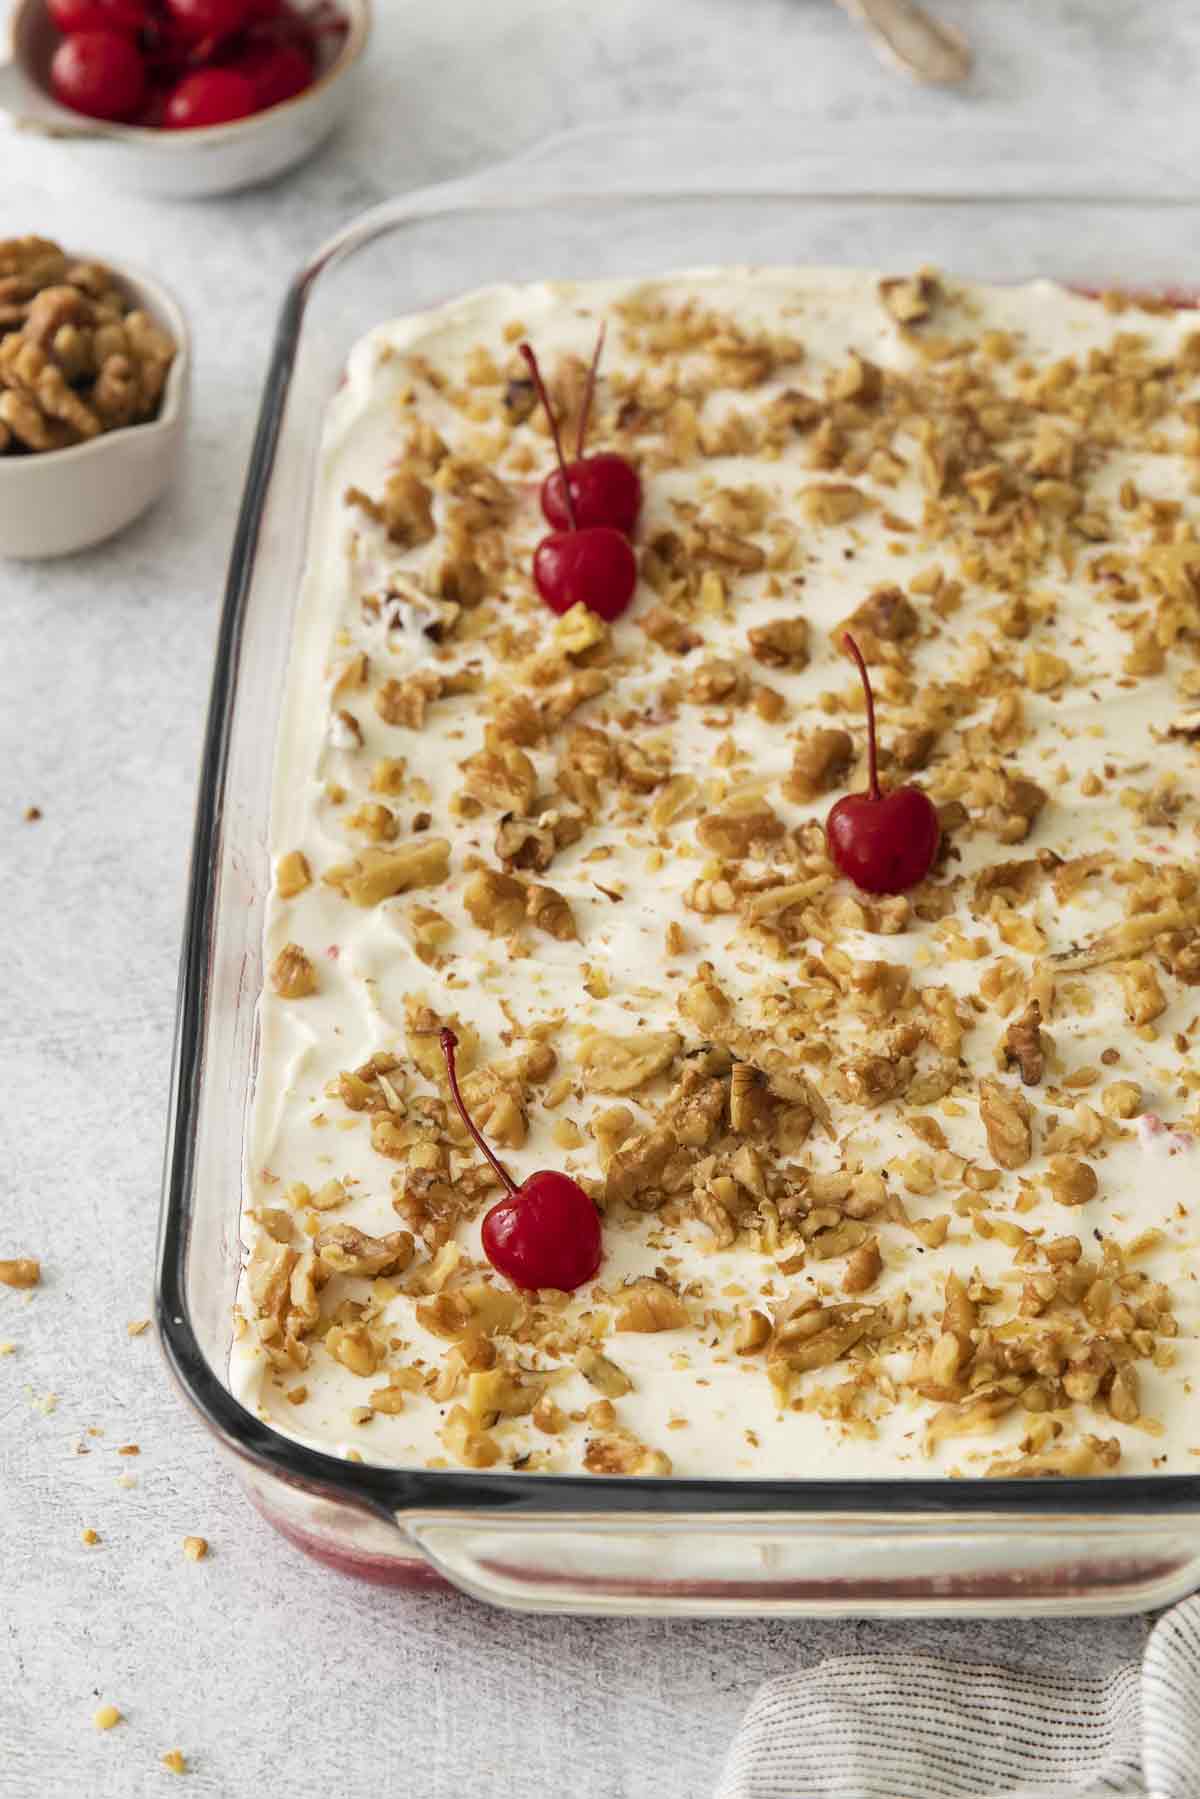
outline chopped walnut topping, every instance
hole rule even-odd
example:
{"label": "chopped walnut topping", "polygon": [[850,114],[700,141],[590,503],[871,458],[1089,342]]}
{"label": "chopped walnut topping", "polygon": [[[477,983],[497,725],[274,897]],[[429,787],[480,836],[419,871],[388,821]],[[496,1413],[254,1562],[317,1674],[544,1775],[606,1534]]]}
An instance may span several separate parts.
{"label": "chopped walnut topping", "polygon": [[383,1238],[374,1238],[349,1224],[333,1224],[320,1229],[313,1244],[320,1262],[331,1272],[371,1277],[404,1269],[411,1261],[414,1251],[414,1240],[408,1232],[394,1232]]}
{"label": "chopped walnut topping", "polygon": [[[374,703],[377,714],[387,724],[417,730],[424,728],[430,706],[447,691],[444,676],[431,672],[425,672],[401,680],[388,678],[376,693]],[[362,741],[360,731],[358,741]]]}
{"label": "chopped walnut topping", "polygon": [[280,858],[276,868],[276,888],[282,899],[291,899],[311,885],[311,871],[306,857],[299,851],[292,851]]}
{"label": "chopped walnut topping", "polygon": [[739,859],[749,855],[756,846],[760,848],[778,840],[784,833],[784,823],[764,799],[754,797],[727,806],[723,811],[706,815],[697,826],[697,837],[704,847],[725,858]]}
{"label": "chopped walnut topping", "polygon": [[573,912],[567,900],[553,888],[531,882],[525,893],[525,915],[531,924],[559,941],[577,941],[579,935]]}
{"label": "chopped walnut topping", "polygon": [[680,1012],[706,1035],[714,1034],[723,1027],[731,1012],[731,1001],[716,979],[712,964],[704,962],[699,965],[695,976],[679,1002]]}
{"label": "chopped walnut topping", "polygon": [[745,680],[734,663],[724,660],[709,660],[696,668],[687,690],[687,697],[693,702],[703,705],[716,705],[738,702],[745,692]]}
{"label": "chopped walnut topping", "polygon": [[463,892],[464,907],[475,924],[493,936],[506,936],[518,928],[526,917],[526,889],[519,880],[495,870],[484,868],[474,874]]}
{"label": "chopped walnut topping", "polygon": [[569,811],[549,810],[535,819],[520,818],[508,813],[501,820],[496,832],[495,851],[497,858],[507,870],[518,869],[542,873],[548,869],[558,852],[579,841],[583,834],[584,826],[579,816]]}
{"label": "chopped walnut topping", "polygon": [[501,1456],[499,1446],[489,1432],[478,1427],[464,1407],[456,1405],[451,1411],[441,1432],[442,1441],[453,1458],[463,1466],[479,1470],[494,1466]]}
{"label": "chopped walnut topping", "polygon": [[346,820],[348,828],[361,832],[372,843],[382,843],[394,840],[399,828],[395,814],[385,805],[380,802],[365,802]]}
{"label": "chopped walnut topping", "polygon": [[751,1355],[766,1347],[772,1336],[772,1322],[762,1311],[750,1309],[743,1312],[739,1318],[734,1340],[735,1352],[740,1355]]}
{"label": "chopped walnut topping", "polygon": [[1087,1163],[1069,1155],[1054,1155],[1049,1158],[1046,1182],[1053,1198],[1061,1205],[1074,1206],[1085,1204],[1097,1195],[1099,1183],[1094,1169]]}
{"label": "chopped walnut topping", "polygon": [[842,784],[854,761],[854,745],[849,733],[841,729],[819,728],[801,738],[795,750],[791,772],[784,785],[785,794],[789,799],[802,803],[807,803]]}
{"label": "chopped walnut topping", "polygon": [[882,1259],[877,1238],[871,1238],[863,1243],[848,1256],[842,1282],[843,1291],[854,1294],[865,1292],[875,1285],[882,1269]]}
{"label": "chopped walnut topping", "polygon": [[605,1199],[608,1204],[624,1202],[639,1210],[653,1209],[657,1202],[654,1192],[655,1184],[678,1147],[678,1138],[673,1130],[664,1128],[641,1133],[612,1152],[606,1170]]}
{"label": "chopped walnut topping", "polygon": [[1122,965],[1120,976],[1124,990],[1126,1015],[1134,1026],[1147,1025],[1160,1016],[1166,1008],[1166,998],[1153,966],[1145,960],[1134,960]]}
{"label": "chopped walnut topping", "polygon": [[1020,776],[1004,776],[998,784],[994,801],[985,815],[985,819],[1002,843],[1020,843],[1027,838],[1047,799],[1046,793],[1036,782]]}
{"label": "chopped walnut topping", "polygon": [[979,1107],[981,1120],[986,1130],[989,1150],[995,1161],[1007,1169],[1019,1168],[1027,1162],[1032,1154],[1032,1109],[1019,1091],[1005,1086],[998,1081],[986,1079],[979,1083]]}
{"label": "chopped walnut topping", "polygon": [[883,382],[882,370],[876,364],[852,351],[844,366],[833,374],[831,385],[833,399],[851,401],[863,406],[873,405],[880,398]]}
{"label": "chopped walnut topping", "polygon": [[933,270],[923,269],[910,277],[881,279],[879,283],[879,295],[886,309],[901,325],[911,325],[927,320],[940,297],[939,279]]}
{"label": "chopped walnut topping", "polygon": [[316,992],[319,985],[315,966],[307,954],[295,943],[287,943],[271,964],[270,977],[273,989],[280,998],[297,999],[309,996]]}
{"label": "chopped walnut topping", "polygon": [[576,1365],[586,1381],[609,1399],[618,1399],[633,1390],[633,1384],[628,1375],[615,1363],[592,1346],[585,1345],[577,1354]]}
{"label": "chopped walnut topping", "polygon": [[481,751],[464,764],[465,790],[483,804],[520,817],[525,817],[532,813],[537,784],[536,771],[528,756],[519,748],[510,746],[498,751]]}
{"label": "chopped walnut topping", "polygon": [[892,1322],[881,1308],[866,1307],[854,1302],[826,1305],[814,1297],[803,1296],[782,1302],[775,1310],[774,1329],[770,1350],[773,1379],[786,1389],[788,1376],[832,1365],[841,1360],[864,1338],[875,1339],[887,1332]]}
{"label": "chopped walnut topping", "polygon": [[832,633],[834,644],[841,650],[843,637],[848,632],[854,636],[867,661],[879,661],[881,653],[879,645],[902,643],[915,637],[919,629],[918,613],[900,587],[891,586],[874,590]]}
{"label": "chopped walnut topping", "polygon": [[363,850],[353,861],[328,870],[322,879],[341,892],[357,907],[369,907],[412,889],[440,885],[448,876],[450,843],[442,838],[428,838],[391,848],[371,848]]}
{"label": "chopped walnut topping", "polygon": [[618,1331],[653,1333],[685,1328],[691,1321],[686,1307],[678,1297],[659,1281],[645,1278],[624,1290],[621,1296],[622,1302],[614,1320],[614,1328]]}
{"label": "chopped walnut topping", "polygon": [[800,491],[800,500],[803,513],[809,524],[839,526],[857,516],[869,503],[862,490],[849,482],[813,484]]}
{"label": "chopped walnut topping", "polygon": [[435,534],[431,491],[418,475],[409,469],[400,468],[387,480],[381,500],[375,500],[357,487],[350,487],[345,494],[346,503],[356,507],[385,528],[390,539],[400,547],[407,548],[430,541]]}
{"label": "chopped walnut topping", "polygon": [[748,642],[751,653],[755,660],[768,667],[798,671],[807,667],[810,659],[810,631],[808,621],[800,616],[793,615],[775,619],[748,632]]}
{"label": "chopped walnut topping", "polygon": [[605,1033],[590,1032],[581,1039],[576,1058],[590,1092],[621,1094],[636,1092],[671,1066],[681,1046],[681,1039],[673,1031],[634,1033],[626,1037],[616,1037]]}
{"label": "chopped walnut topping", "polygon": [[1117,1437],[1104,1440],[1088,1434],[1078,1441],[1062,1445],[1055,1449],[1011,1458],[1000,1458],[988,1467],[987,1474],[994,1478],[1077,1477],[1110,1473],[1121,1461],[1121,1448]]}
{"label": "chopped walnut topping", "polygon": [[639,622],[641,628],[650,639],[672,655],[685,656],[702,644],[703,638],[682,619],[665,607],[653,607]]}
{"label": "chopped walnut topping", "polygon": [[664,1452],[649,1449],[627,1432],[608,1431],[594,1436],[588,1442],[584,1457],[584,1465],[588,1472],[602,1475],[649,1476],[668,1476],[673,1465]]}
{"label": "chopped walnut topping", "polygon": [[335,1324],[326,1334],[323,1345],[330,1355],[351,1373],[361,1378],[371,1377],[376,1373],[382,1359],[381,1348],[365,1324],[360,1322],[343,1326]]}
{"label": "chopped walnut topping", "polygon": [[1024,1085],[1038,1085],[1043,1078],[1045,1059],[1041,1030],[1041,1004],[1035,999],[1030,1002],[1023,1014],[1009,1025],[1003,1040],[1003,1051],[1006,1064],[1017,1064]]}
{"label": "chopped walnut topping", "polygon": [[355,715],[346,709],[337,709],[332,713],[329,725],[329,741],[335,749],[351,751],[361,748],[364,740],[362,729]]}

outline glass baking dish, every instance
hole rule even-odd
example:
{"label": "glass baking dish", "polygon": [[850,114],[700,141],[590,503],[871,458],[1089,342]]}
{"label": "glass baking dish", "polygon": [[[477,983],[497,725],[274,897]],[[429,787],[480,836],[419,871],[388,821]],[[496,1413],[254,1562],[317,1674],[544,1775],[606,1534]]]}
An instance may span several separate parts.
{"label": "glass baking dish", "polygon": [[[693,1614],[1121,1613],[1167,1603],[1200,1583],[1200,1475],[979,1483],[945,1478],[844,1481],[818,1471],[797,1481],[632,1479],[385,1469],[321,1454],[284,1438],[233,1400],[226,1376],[238,1266],[243,1137],[254,1074],[264,901],[269,879],[266,839],[275,739],[323,415],[353,343],[376,323],[492,281],[635,274],[718,263],[856,263],[906,270],[925,262],[996,280],[1046,274],[1096,289],[1116,285],[1185,293],[1200,280],[1199,208],[1175,176],[1112,156],[1110,192],[1099,194],[1096,164],[1074,165],[1039,145],[972,139],[972,171],[954,176],[935,141],[874,158],[875,192],[858,191],[828,142],[800,151],[791,127],[746,131],[676,123],[579,134],[478,182],[390,203],[349,226],[295,278],[282,310],[230,568],[201,781],[182,969],[160,1246],[158,1325],[176,1379],[240,1469],[253,1502],[297,1545],[347,1570],[397,1585],[441,1578],[494,1603],[535,1610]],[[870,165],[871,147],[858,140],[858,169]]]}

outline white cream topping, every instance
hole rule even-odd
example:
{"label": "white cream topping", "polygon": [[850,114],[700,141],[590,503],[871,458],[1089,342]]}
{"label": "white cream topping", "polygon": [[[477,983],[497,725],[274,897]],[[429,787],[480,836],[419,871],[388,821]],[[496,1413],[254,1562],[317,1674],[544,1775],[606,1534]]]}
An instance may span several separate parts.
{"label": "white cream topping", "polygon": [[[678,997],[702,959],[751,1019],[764,981],[786,986],[790,967],[749,947],[731,918],[699,919],[683,899],[707,859],[681,828],[673,852],[655,866],[653,834],[606,828],[607,859],[589,862],[594,836],[562,851],[545,877],[574,909],[579,943],[531,934],[520,958],[477,929],[461,905],[462,857],[472,849],[490,860],[495,815],[451,823],[464,760],[483,745],[483,713],[474,695],[439,699],[421,731],[384,724],[365,695],[331,696],[334,670],[359,648],[372,658],[372,681],[432,667],[492,670],[486,638],[435,661],[415,608],[392,627],[364,620],[360,602],[397,574],[419,575],[433,546],[400,552],[343,499],[350,485],[377,494],[406,437],[397,398],[414,380],[414,357],[459,384],[468,352],[482,345],[505,364],[518,323],[550,369],[563,352],[589,357],[597,324],[634,286],[608,283],[487,289],[433,313],[385,325],[358,345],[330,411],[314,503],[309,565],[295,623],[270,833],[272,857],[303,851],[315,880],[293,899],[270,896],[266,959],[294,941],[315,960],[320,990],[299,1002],[265,991],[248,1161],[246,1207],[278,1206],[289,1183],[345,1179],[355,1197],[333,1217],[378,1235],[399,1228],[388,1184],[397,1167],[372,1150],[367,1123],[325,1095],[327,1084],[381,1050],[404,1052],[404,999],[412,993],[478,1029],[485,1057],[505,1054],[506,1008],[526,1025],[566,1011],[556,1046],[569,1069],[576,1030],[679,1029]],[[1183,1121],[1195,1101],[1178,1084],[1193,1055],[1174,1046],[1200,1010],[1200,990],[1165,981],[1171,1004],[1147,1036],[1130,1028],[1115,972],[1087,977],[1094,1009],[1053,1018],[1057,1081],[1114,1047],[1121,1059],[1102,1076],[1139,1082],[1146,1114],[1098,1158],[1099,1197],[1067,1211],[1035,1184],[1020,1226],[1048,1237],[1162,1233],[1136,1266],[1170,1285],[1179,1327],[1171,1368],[1139,1363],[1144,1425],[1085,1413],[1073,1427],[1121,1441],[1121,1472],[1191,1471],[1200,1461],[1200,1420],[1192,1422],[1197,1312],[1194,1207],[1200,1156]],[[1078,566],[1037,576],[1037,598],[1054,597],[1058,623],[1036,639],[1072,666],[1061,693],[1023,695],[1031,732],[1011,760],[1050,794],[1028,844],[1007,848],[980,834],[962,845],[961,874],[1048,848],[1064,858],[1102,849],[1157,862],[1195,860],[1194,811],[1169,830],[1141,824],[1121,788],[1171,770],[1194,793],[1196,747],[1164,732],[1177,703],[1168,675],[1129,683],[1121,673],[1131,636],[1083,575]],[[873,1435],[780,1405],[759,1359],[738,1357],[718,1329],[610,1336],[604,1346],[635,1384],[616,1404],[621,1425],[669,1457],[676,1475],[839,1477],[975,1472],[1000,1448],[1014,1450],[1031,1420],[1019,1408],[982,1441],[956,1439],[923,1453],[929,1403],[866,1404]],[[816,531],[797,519],[800,585],[782,576],[812,629],[812,661],[803,671],[753,670],[786,698],[787,717],[771,724],[745,705],[714,729],[711,706],[683,706],[669,723],[645,722],[668,659],[649,673],[639,619],[656,600],[643,585],[613,635],[615,685],[578,720],[639,714],[633,733],[669,739],[673,768],[729,783],[759,782],[788,827],[825,816],[834,794],[801,806],[781,796],[798,732],[817,724],[861,724],[861,713],[822,714],[820,695],[849,692],[853,679],[829,633],[877,586],[902,585],[949,558],[919,530],[884,529],[880,511],[919,527],[925,497],[911,466],[890,487],[854,474],[881,510]],[[878,300],[875,276],[847,271],[732,271],[675,276],[655,287],[672,304],[692,295],[721,315],[801,339],[806,357],[749,395],[756,407],[791,385],[817,394],[850,350],[918,380],[922,362]],[[413,1395],[400,1413],[349,1421],[387,1374],[363,1381],[314,1345],[308,1368],[277,1375],[247,1329],[233,1348],[235,1393],[290,1437],[389,1466],[451,1465],[439,1434],[450,1405]],[[361,846],[345,828],[378,757],[405,757],[407,789],[393,805],[405,840],[418,812],[455,843],[449,883],[358,910],[319,878]],[[1112,316],[1099,304],[1042,281],[1023,288],[954,288],[956,328],[1011,332],[1021,359],[1081,358],[1129,328],[1167,359],[1193,326],[1179,314]],[[652,1215],[605,1228],[605,1287],[667,1265],[679,1280],[700,1279],[733,1311],[772,1278],[774,1297],[809,1286],[837,1291],[841,1263],[816,1262],[789,1280],[755,1249],[713,1250],[701,1225],[667,1233]],[[1019,1291],[1011,1247],[954,1216],[945,1246],[926,1251],[911,1234],[882,1227],[884,1270],[871,1304],[902,1288],[935,1321],[947,1270]],[[793,456],[712,458],[647,476],[640,543],[674,524],[673,501],[757,483],[785,501],[824,476],[809,466],[802,438]],[[974,995],[985,961],[956,957],[938,928],[916,921],[901,935],[848,934],[841,946],[856,958],[906,965],[923,982]],[[923,635],[913,661],[919,679],[970,681],[994,626],[995,593],[967,585],[962,606]],[[1126,481],[1155,498],[1189,501],[1194,468],[1182,423],[1170,416],[1160,452],[1109,450],[1088,491],[1112,503]],[[852,1150],[872,1169],[920,1149],[896,1107],[854,1117],[834,1104],[838,1143],[814,1134],[802,1156],[816,1170],[837,1168]],[[620,1102],[577,1097],[555,1112],[532,1104],[528,1144],[503,1156],[517,1180],[541,1166],[599,1176],[594,1143],[566,1153],[550,1137],[556,1120]],[[765,575],[739,576],[737,605],[705,621],[702,656],[746,660],[746,630],[780,615]],[[1086,883],[1061,907],[1047,888],[1030,906],[1053,952],[1090,939],[1122,914]],[[579,1469],[588,1426],[547,1437],[521,1417],[497,1428],[506,1464],[534,1450],[553,1472]],[[447,1346],[416,1324],[414,1298],[399,1290],[382,1311],[399,1362],[438,1365]],[[438,908],[455,928],[446,965],[437,970],[416,959],[403,922],[415,900]],[[931,1107],[953,1150],[991,1166],[974,1099]],[[485,429],[423,384],[420,412],[455,448]],[[1007,1019],[986,1010],[964,1042],[971,1068],[991,1074]],[[529,553],[543,531],[535,479],[523,478],[512,536]],[[960,907],[963,936],[1028,968],[1033,963]],[[554,1400],[579,1414],[600,1396],[569,1365]],[[610,329],[604,373],[640,368]],[[805,1376],[796,1394],[844,1381],[844,1363]],[[684,926],[689,948],[668,957],[663,932],[671,919]],[[546,439],[524,428],[513,434],[537,450],[537,478],[548,469]],[[952,1209],[900,1190],[914,1218]],[[726,738],[743,757],[732,770],[713,761]],[[529,750],[547,789],[555,756]],[[1085,797],[1080,782],[1108,765],[1101,792]],[[478,1220],[459,1234],[465,1250],[479,1257]],[[584,989],[584,967],[603,975],[604,999]],[[1020,1174],[1036,1184],[1046,1164],[1040,1153]],[[886,702],[880,717],[884,746],[894,728]],[[335,716],[351,710],[365,742]],[[1099,1109],[1099,1085],[1076,1096]]]}

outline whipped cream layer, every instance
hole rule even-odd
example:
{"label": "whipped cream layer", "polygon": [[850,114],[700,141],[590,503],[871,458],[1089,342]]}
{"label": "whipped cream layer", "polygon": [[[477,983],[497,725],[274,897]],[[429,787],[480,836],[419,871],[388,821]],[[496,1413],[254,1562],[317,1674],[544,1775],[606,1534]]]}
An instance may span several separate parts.
{"label": "whipped cream layer", "polygon": [[[707,271],[658,281],[497,287],[375,331],[356,348],[328,416],[279,740],[260,1043],[247,1161],[244,1232],[249,1257],[231,1366],[236,1394],[289,1437],[382,1465],[781,1477],[1192,1470],[1200,1458],[1191,1387],[1196,1361],[1196,800],[1200,547],[1193,537],[1200,397],[1195,315],[1108,305],[1043,282],[1011,288],[803,269]],[[589,448],[622,450],[641,467],[640,582],[630,611],[610,629],[548,613],[529,578],[551,445],[514,350],[529,338],[570,421],[600,322],[609,327]],[[481,1162],[446,1112],[431,1025],[450,1018],[461,1032],[481,1120],[514,1177],[557,1166],[590,1184],[604,1210],[605,1259],[596,1283],[572,1295],[514,1299],[481,1257]],[[863,697],[836,633],[850,619],[873,667],[886,783],[916,779],[943,810],[944,859],[915,894],[870,902],[822,864],[818,827],[837,797],[866,784]],[[383,853],[445,841],[445,877],[361,904]],[[392,1244],[374,1273],[335,1225]],[[491,782],[481,755],[519,750]],[[620,1091],[639,1055],[661,1067]]]}

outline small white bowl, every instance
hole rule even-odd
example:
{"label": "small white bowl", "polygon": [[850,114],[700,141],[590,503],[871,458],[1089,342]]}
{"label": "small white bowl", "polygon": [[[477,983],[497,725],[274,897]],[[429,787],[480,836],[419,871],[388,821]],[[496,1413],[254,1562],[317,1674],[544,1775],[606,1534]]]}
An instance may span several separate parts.
{"label": "small white bowl", "polygon": [[345,37],[329,53],[314,85],[289,101],[233,123],[183,132],[93,121],[63,107],[52,97],[48,72],[58,38],[43,0],[15,0],[7,52],[0,44],[0,112],[7,112],[17,129],[54,141],[93,182],[152,197],[196,198],[234,191],[272,178],[310,155],[343,119],[353,99],[371,26],[371,0],[337,0],[348,27]]}
{"label": "small white bowl", "polygon": [[177,347],[156,418],[58,451],[0,456],[0,556],[34,560],[73,554],[102,542],[134,521],[164,493],[175,475],[184,438],[190,380],[190,345],[186,322],[177,302],[159,285],[129,266],[107,263],[134,304],[145,310],[172,335]]}

